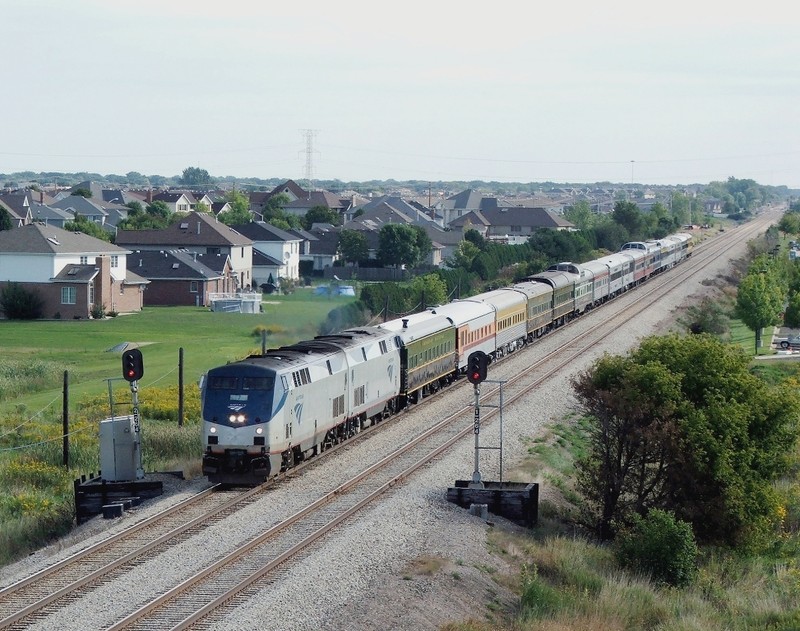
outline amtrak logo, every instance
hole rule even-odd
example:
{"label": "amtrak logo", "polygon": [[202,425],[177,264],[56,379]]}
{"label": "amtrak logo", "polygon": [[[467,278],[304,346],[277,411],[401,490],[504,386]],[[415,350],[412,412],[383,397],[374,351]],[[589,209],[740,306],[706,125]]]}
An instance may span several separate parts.
{"label": "amtrak logo", "polygon": [[390,363],[387,367],[387,374],[390,382],[393,381],[394,365],[394,363]]}
{"label": "amtrak logo", "polygon": [[233,411],[238,412],[244,409],[245,405],[241,404],[228,404],[228,409]]}
{"label": "amtrak logo", "polygon": [[301,421],[301,418],[303,410],[303,404],[304,403],[300,402],[294,406],[294,412],[298,425]]}

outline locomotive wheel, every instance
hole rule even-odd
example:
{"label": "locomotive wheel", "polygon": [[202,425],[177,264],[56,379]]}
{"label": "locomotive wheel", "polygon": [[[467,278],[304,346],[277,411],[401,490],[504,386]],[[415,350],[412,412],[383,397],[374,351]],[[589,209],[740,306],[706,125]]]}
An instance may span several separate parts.
{"label": "locomotive wheel", "polygon": [[294,452],[293,448],[291,448],[282,453],[282,459],[281,472],[285,471],[293,467],[295,463]]}

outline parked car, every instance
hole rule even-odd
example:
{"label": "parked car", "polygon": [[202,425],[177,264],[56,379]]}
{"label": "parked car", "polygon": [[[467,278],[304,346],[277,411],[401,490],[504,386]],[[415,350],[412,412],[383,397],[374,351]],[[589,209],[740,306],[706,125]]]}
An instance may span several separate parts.
{"label": "parked car", "polygon": [[793,335],[785,339],[777,340],[776,345],[783,349],[800,349],[800,335]]}

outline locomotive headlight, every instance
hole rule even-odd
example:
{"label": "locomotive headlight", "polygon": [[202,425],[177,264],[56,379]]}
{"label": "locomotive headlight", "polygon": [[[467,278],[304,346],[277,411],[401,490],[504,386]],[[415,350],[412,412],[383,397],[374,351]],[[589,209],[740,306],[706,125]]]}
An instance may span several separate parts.
{"label": "locomotive headlight", "polygon": [[229,417],[229,422],[233,423],[236,422],[236,416],[235,414],[231,414]]}
{"label": "locomotive headlight", "polygon": [[236,419],[238,423],[244,423],[246,418],[244,414],[239,414]]}
{"label": "locomotive headlight", "polygon": [[255,433],[259,435],[263,434],[263,428],[259,427],[257,429],[256,427]]}
{"label": "locomotive headlight", "polygon": [[214,434],[217,432],[216,427],[213,427],[213,426],[209,428],[209,433]]}

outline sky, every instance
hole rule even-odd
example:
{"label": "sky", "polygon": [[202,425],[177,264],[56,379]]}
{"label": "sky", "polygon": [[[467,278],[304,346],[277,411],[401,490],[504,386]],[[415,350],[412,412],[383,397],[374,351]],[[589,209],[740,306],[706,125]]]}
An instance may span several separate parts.
{"label": "sky", "polygon": [[216,176],[356,181],[394,180],[676,184],[705,183],[730,177],[755,179],[759,184],[800,186],[800,5],[789,0],[752,2],[699,0],[666,2],[561,0],[557,2],[409,0],[394,3],[357,1],[258,2],[253,0],[1,0],[0,11],[5,26],[0,42],[4,73],[0,97],[0,173],[33,171],[174,176],[193,166]]}

